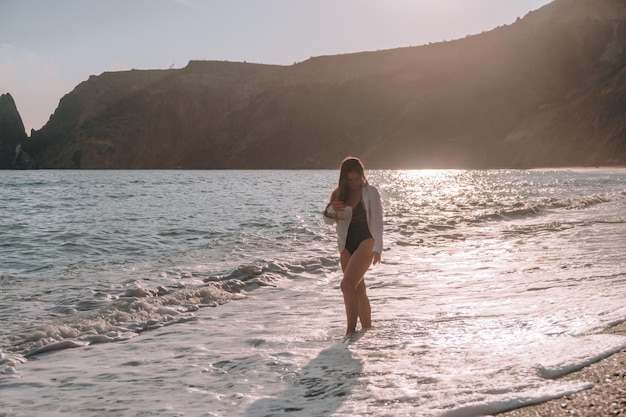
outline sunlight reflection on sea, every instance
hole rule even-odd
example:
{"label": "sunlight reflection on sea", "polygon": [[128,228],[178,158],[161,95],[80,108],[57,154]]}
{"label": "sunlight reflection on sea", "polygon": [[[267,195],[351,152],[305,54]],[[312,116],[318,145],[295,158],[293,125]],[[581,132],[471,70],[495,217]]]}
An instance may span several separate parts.
{"label": "sunlight reflection on sea", "polygon": [[367,276],[375,328],[352,340],[343,340],[344,318],[334,231],[323,224],[320,213],[337,179],[336,171],[52,171],[12,172],[2,176],[1,213],[0,328],[0,409],[17,416],[41,416],[64,412],[83,415],[294,415],[479,415],[584,387],[584,381],[568,386],[550,378],[626,344],[622,338],[601,334],[603,329],[626,318],[621,291],[626,281],[626,207],[625,170],[461,171],[368,171],[368,180],[381,191],[385,213],[384,263],[371,269]]}

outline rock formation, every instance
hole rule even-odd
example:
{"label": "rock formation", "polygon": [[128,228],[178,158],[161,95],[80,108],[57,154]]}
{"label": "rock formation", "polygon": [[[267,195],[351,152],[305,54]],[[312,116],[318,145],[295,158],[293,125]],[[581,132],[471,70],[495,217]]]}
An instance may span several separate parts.
{"label": "rock formation", "polygon": [[0,169],[11,169],[36,168],[36,163],[21,148],[27,137],[22,119],[19,114],[13,97],[9,94],[2,94],[0,97]]}
{"label": "rock formation", "polygon": [[347,153],[364,158],[369,168],[486,168],[626,164],[626,3],[622,0],[556,0],[512,24],[460,40],[374,52],[318,57],[290,66],[279,66],[225,62],[191,62],[184,69],[114,72],[91,77],[64,97],[49,122],[22,146],[44,168],[335,168]]}

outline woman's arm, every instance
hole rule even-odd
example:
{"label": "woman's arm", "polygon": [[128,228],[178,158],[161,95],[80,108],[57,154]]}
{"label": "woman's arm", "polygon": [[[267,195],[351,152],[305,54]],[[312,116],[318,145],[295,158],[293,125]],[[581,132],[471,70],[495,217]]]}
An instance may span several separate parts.
{"label": "woman's arm", "polygon": [[337,190],[335,190],[331,195],[330,200],[323,212],[324,218],[327,224],[331,224],[343,217],[343,213],[346,207],[343,201],[336,200]]}

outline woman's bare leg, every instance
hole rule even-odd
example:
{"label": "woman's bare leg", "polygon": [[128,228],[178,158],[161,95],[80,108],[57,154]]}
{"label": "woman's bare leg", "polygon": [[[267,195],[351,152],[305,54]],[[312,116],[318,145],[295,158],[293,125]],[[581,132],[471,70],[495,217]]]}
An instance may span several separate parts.
{"label": "woman's bare leg", "polygon": [[361,243],[357,249],[351,256],[347,250],[343,251],[340,256],[341,264],[344,275],[341,285],[347,317],[347,335],[356,331],[357,318],[361,318],[361,325],[365,328],[371,327],[371,312],[369,302],[366,293],[366,289],[363,278],[372,261],[373,255],[372,251],[374,243],[374,239],[367,239]]}
{"label": "woman's bare leg", "polygon": [[358,315],[361,325],[363,329],[367,329],[371,328],[371,309],[369,299],[366,292],[366,287],[364,281],[360,281],[362,282],[356,288],[358,304]]}

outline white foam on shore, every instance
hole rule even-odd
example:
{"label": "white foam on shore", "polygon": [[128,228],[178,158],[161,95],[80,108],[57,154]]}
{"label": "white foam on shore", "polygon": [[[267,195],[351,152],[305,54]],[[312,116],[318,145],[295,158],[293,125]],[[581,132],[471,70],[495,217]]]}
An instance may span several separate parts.
{"label": "white foam on shore", "polygon": [[479,402],[468,404],[452,410],[442,412],[438,417],[477,417],[495,414],[548,401],[588,389],[592,388],[594,384],[588,383],[573,383],[569,384],[561,384],[557,387],[551,387],[549,390],[541,389],[524,392],[513,395],[502,395],[503,399],[493,400],[486,402]]}
{"label": "white foam on shore", "polygon": [[546,359],[554,361],[558,358],[564,357],[568,358],[566,362],[559,360],[555,362],[546,362],[537,366],[537,374],[543,378],[550,379],[554,379],[579,370],[601,360],[626,348],[626,337],[606,334],[599,335],[581,336],[576,338],[579,343],[565,344],[562,345],[563,351],[554,357]]}
{"label": "white foam on shore", "polygon": [[[469,326],[460,339],[459,317],[449,316],[438,321],[419,319],[428,316],[436,304],[425,305],[418,298],[400,297],[394,286],[386,287],[376,278],[370,294],[374,308],[375,328],[345,341],[343,306],[336,276],[325,282],[311,279],[297,280],[284,287],[252,292],[249,297],[211,309],[197,310],[197,320],[159,328],[128,340],[54,352],[21,365],[22,377],[4,382],[1,404],[5,412],[18,416],[52,416],[61,405],[57,399],[63,396],[62,409],[77,415],[95,416],[115,409],[129,416],[148,411],[154,415],[243,416],[256,417],[274,413],[302,417],[314,415],[358,416],[378,416],[382,412],[396,416],[419,416],[474,417],[536,403],[591,387],[586,381],[570,382],[547,380],[537,374],[537,362],[550,369],[549,358],[561,358],[558,367],[567,368],[568,364],[585,362],[604,354],[624,342],[619,337],[610,335],[568,336],[539,336],[517,330],[512,335],[518,342],[513,344],[506,334],[515,328],[503,327],[499,333],[491,333],[490,319],[473,320],[482,330]],[[493,324],[506,323],[493,317]],[[162,392],[177,393],[163,397]]]}

